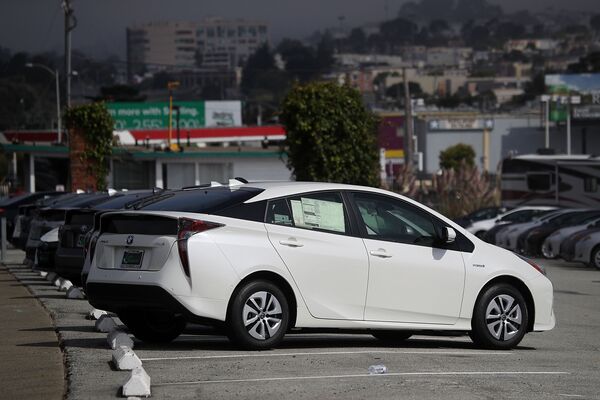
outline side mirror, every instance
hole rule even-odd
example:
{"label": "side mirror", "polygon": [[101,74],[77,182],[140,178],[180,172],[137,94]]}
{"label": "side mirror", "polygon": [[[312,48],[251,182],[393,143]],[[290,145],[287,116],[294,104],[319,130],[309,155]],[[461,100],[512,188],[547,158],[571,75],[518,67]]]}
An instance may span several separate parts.
{"label": "side mirror", "polygon": [[454,242],[456,238],[456,232],[453,228],[449,227],[444,227],[442,231],[442,239],[446,244],[450,244]]}

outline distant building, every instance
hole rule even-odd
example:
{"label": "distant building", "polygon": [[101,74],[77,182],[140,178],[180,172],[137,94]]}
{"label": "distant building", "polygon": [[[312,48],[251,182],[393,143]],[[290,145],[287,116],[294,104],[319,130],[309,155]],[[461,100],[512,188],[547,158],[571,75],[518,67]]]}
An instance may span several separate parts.
{"label": "distant building", "polygon": [[523,52],[529,50],[550,51],[554,50],[558,47],[559,43],[557,40],[551,39],[519,39],[517,40],[510,40],[505,43],[504,47],[505,51],[509,52],[514,50]]}
{"label": "distant building", "polygon": [[206,19],[199,23],[196,32],[196,39],[201,62],[201,66],[209,68],[213,67],[232,68],[243,65],[249,56],[253,54],[260,46],[270,41],[269,36],[269,28],[267,23],[260,21],[239,19],[233,20],[229,20],[218,18]]}
{"label": "distant building", "polygon": [[189,68],[195,66],[195,56],[197,48],[196,37],[196,24],[192,22],[153,22],[145,24],[127,28],[127,51],[128,77],[131,81],[134,75],[142,75],[147,72],[174,69],[185,67]]}
{"label": "distant building", "polygon": [[142,75],[148,72],[152,73],[163,70],[178,71],[198,67],[206,69],[224,69],[231,70],[244,64],[248,57],[255,52],[258,47],[265,43],[269,43],[269,28],[266,22],[239,19],[229,20],[218,18],[210,18],[195,22],[152,22],[129,27],[126,34],[127,45],[128,78],[131,82],[135,75]]}

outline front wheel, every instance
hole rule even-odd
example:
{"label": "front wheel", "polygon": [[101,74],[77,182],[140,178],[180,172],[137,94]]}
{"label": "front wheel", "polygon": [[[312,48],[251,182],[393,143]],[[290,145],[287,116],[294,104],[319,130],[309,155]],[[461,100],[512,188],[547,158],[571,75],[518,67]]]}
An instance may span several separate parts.
{"label": "front wheel", "polygon": [[597,246],[592,250],[589,265],[596,268],[600,270],[600,246]]}
{"label": "front wheel", "polygon": [[168,343],[174,340],[182,333],[185,328],[186,322],[184,318],[167,311],[141,310],[122,312],[118,314],[119,319],[124,323],[132,334],[139,340],[150,343]]}
{"label": "front wheel", "polygon": [[227,321],[229,338],[235,343],[248,350],[260,350],[274,347],[281,342],[287,330],[290,316],[288,302],[284,294],[278,286],[271,282],[259,280],[246,283],[238,290],[233,299],[229,311]]}
{"label": "front wheel", "polygon": [[509,284],[496,284],[486,289],[476,304],[472,321],[471,339],[479,346],[491,349],[511,349],[518,345],[526,333],[528,324],[528,311],[524,298],[518,290]]}

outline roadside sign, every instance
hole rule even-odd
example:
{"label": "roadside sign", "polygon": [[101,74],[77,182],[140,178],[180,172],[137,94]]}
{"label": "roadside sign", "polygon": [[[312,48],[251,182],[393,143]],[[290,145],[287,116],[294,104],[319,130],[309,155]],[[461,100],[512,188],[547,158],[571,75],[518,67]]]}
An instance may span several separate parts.
{"label": "roadside sign", "polygon": [[[146,103],[142,103],[122,102],[124,103],[107,103],[108,110],[115,122],[115,130],[165,129],[168,129],[169,115],[169,102]],[[205,126],[205,107],[204,102],[179,102],[175,103],[180,107],[180,129],[186,129],[200,128]],[[176,128],[176,122],[175,113],[173,113],[172,126]]]}

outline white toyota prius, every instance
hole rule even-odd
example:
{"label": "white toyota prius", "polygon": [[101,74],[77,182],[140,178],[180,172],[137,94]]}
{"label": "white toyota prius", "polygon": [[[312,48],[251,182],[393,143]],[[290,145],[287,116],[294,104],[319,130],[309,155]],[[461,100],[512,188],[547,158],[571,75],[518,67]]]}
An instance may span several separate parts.
{"label": "white toyota prius", "polygon": [[515,347],[527,332],[551,330],[555,325],[552,284],[538,265],[511,252],[483,242],[444,216],[408,198],[380,189],[339,184],[291,182],[235,183],[227,186],[202,187],[166,192],[140,204],[136,210],[102,214],[99,234],[90,244],[88,255],[92,260],[86,287],[90,303],[98,308],[115,312],[138,339],[150,342],[167,342],[177,338],[188,322],[208,323],[224,328],[232,341],[249,350],[275,347],[291,328],[319,328],[367,331],[382,340],[399,342],[420,331],[461,331],[469,334],[475,343],[485,348],[506,349]]}

